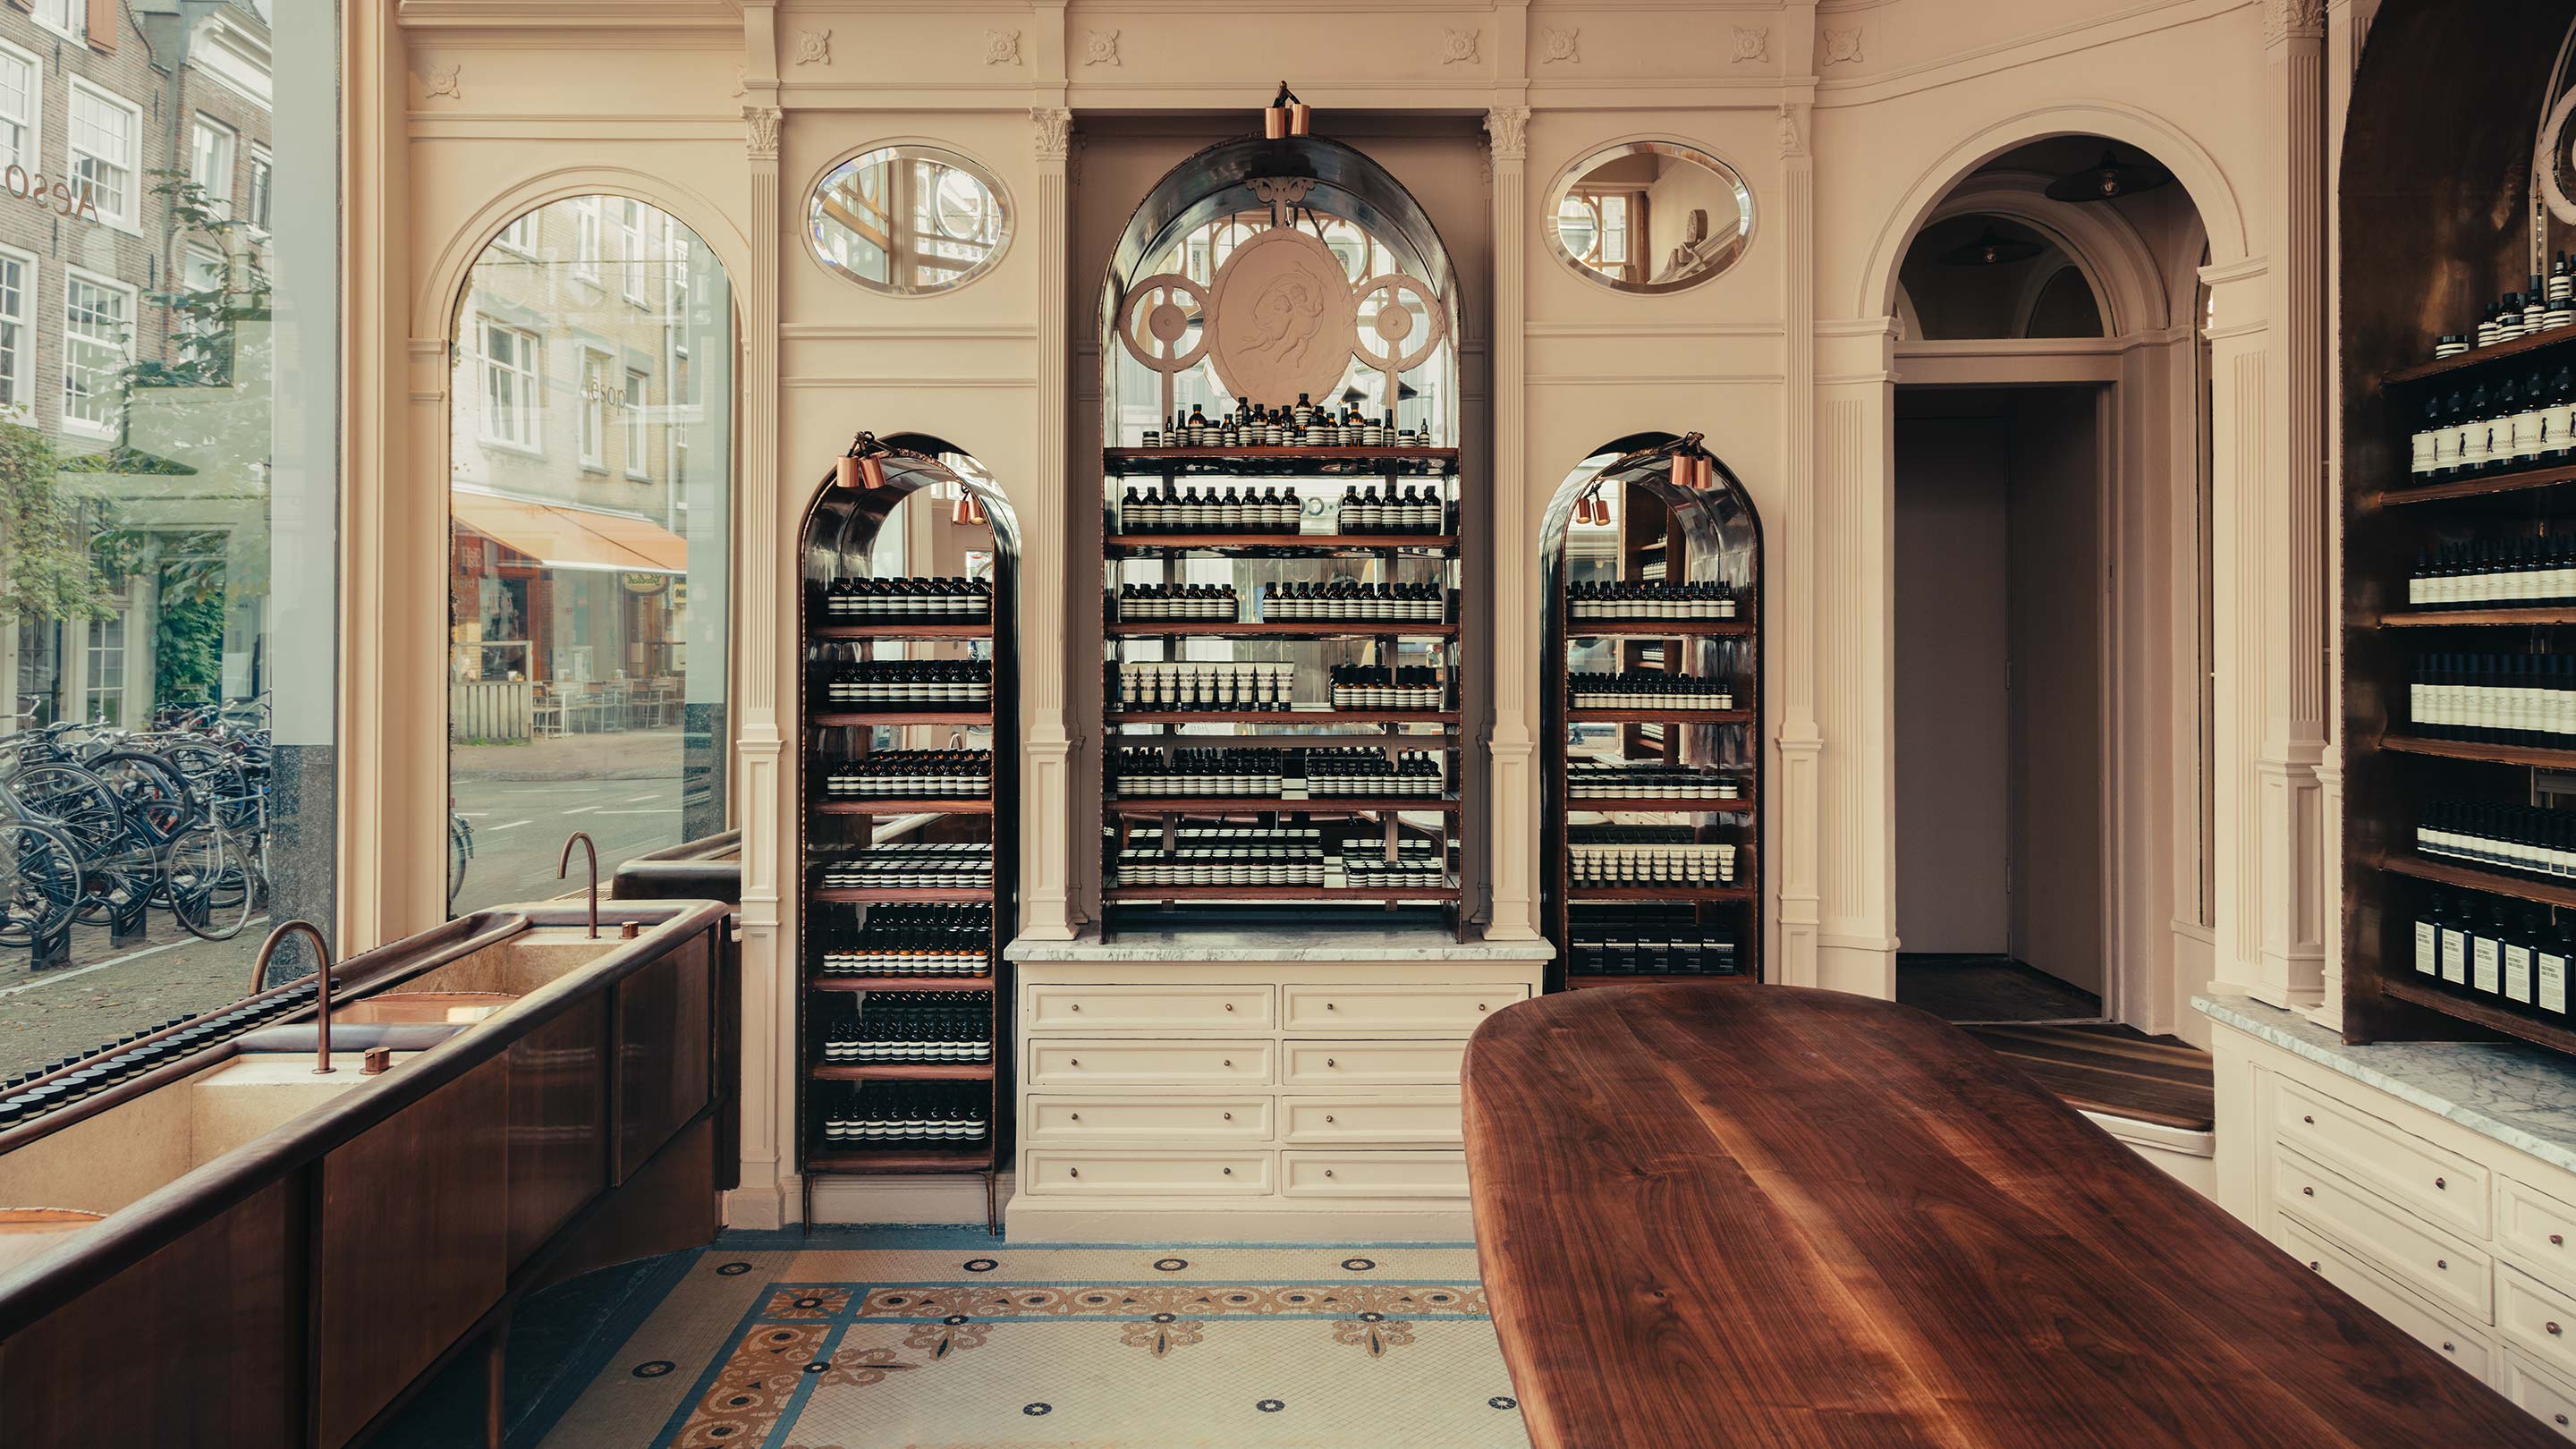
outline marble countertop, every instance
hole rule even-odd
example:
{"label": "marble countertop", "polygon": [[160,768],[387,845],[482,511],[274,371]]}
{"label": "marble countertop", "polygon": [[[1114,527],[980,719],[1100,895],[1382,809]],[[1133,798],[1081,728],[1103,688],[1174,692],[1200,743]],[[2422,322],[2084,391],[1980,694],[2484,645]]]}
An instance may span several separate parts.
{"label": "marble countertop", "polygon": [[2420,1042],[2347,1045],[2338,1034],[2299,1015],[2241,997],[2193,997],[2192,1005],[2208,1016],[2563,1169],[2576,1172],[2576,1061],[2538,1047],[2518,1044]]}
{"label": "marble countertop", "polygon": [[1382,929],[1338,927],[1278,927],[1253,929],[1144,927],[1119,929],[1115,939],[1105,943],[1090,929],[1072,941],[1014,939],[1004,952],[1014,962],[1223,962],[1354,961],[1379,962],[1493,962],[1548,961],[1556,954],[1548,941],[1487,941],[1479,938],[1463,943],[1438,926],[1409,925]]}

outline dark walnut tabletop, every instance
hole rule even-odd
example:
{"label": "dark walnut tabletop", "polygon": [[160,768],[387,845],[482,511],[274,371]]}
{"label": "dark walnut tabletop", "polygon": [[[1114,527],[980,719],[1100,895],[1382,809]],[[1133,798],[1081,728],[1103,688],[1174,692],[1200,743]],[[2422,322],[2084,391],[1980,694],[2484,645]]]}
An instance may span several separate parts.
{"label": "dark walnut tabletop", "polygon": [[1464,1063],[1466,1142],[1483,1279],[1521,1409],[1535,1446],[2028,1446],[2032,1449],[2386,1446],[2395,1449],[2562,1445],[2556,1434],[2105,1134],[1954,1027],[1909,1007],[1823,990],[1718,983],[1582,990],[1508,1007],[1477,1030]]}

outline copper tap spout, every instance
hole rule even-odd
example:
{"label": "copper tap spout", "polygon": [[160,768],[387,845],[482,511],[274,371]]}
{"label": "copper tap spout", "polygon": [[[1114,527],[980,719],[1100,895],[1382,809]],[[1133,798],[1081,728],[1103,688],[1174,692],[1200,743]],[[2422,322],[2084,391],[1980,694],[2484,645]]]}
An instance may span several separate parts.
{"label": "copper tap spout", "polygon": [[319,961],[317,971],[316,1064],[314,1074],[331,1074],[330,1041],[333,960],[329,944],[317,926],[304,919],[291,919],[277,925],[269,934],[260,948],[254,963],[251,994],[255,995],[264,989],[271,959],[286,937],[299,933],[309,938]]}
{"label": "copper tap spout", "polygon": [[558,879],[567,878],[572,847],[576,843],[582,845],[587,853],[589,868],[588,901],[588,939],[599,940],[599,885],[597,852],[592,838],[585,832],[576,831],[566,839],[559,865]]}

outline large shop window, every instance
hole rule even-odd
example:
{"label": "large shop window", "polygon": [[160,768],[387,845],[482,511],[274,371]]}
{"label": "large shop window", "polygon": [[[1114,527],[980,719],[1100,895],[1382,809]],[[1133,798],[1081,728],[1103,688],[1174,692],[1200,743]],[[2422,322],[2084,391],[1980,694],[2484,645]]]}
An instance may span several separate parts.
{"label": "large shop window", "polygon": [[[0,528],[0,941],[0,1079],[240,998],[265,929],[291,915],[334,926],[338,507],[338,37],[332,7],[308,5],[272,34],[265,4],[181,7],[140,19],[142,9],[45,1],[0,9],[0,162],[65,191],[0,203]],[[276,964],[276,980],[311,968],[291,949]]]}
{"label": "large shop window", "polygon": [[619,861],[728,828],[724,765],[727,738],[733,315],[725,270],[693,232],[656,208],[630,199],[590,196],[553,203],[512,221],[476,261],[456,321],[449,611],[450,818],[446,843],[451,912],[560,894],[557,851],[570,831],[592,835],[605,873]]}

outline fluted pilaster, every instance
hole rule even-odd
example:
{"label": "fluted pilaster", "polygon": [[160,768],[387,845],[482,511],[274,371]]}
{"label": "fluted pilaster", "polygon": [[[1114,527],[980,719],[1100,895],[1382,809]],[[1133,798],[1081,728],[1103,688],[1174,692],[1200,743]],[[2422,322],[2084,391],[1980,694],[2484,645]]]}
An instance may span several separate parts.
{"label": "fluted pilaster", "polygon": [[[1523,637],[1523,622],[1536,616],[1535,584],[1540,575],[1527,478],[1526,354],[1524,336],[1527,211],[1526,176],[1528,106],[1511,105],[1491,109],[1486,120],[1492,172],[1493,290],[1489,412],[1494,421],[1490,492],[1493,536],[1489,551],[1497,637]],[[1491,940],[1526,940],[1538,937],[1536,883],[1540,826],[1535,740],[1526,701],[1532,661],[1521,651],[1497,650],[1493,653],[1495,720],[1489,744],[1491,795],[1491,908],[1486,931]]]}
{"label": "fluted pilaster", "polygon": [[[1072,113],[1060,107],[1036,107],[1031,110],[1037,183],[1031,242],[1043,281],[1038,289],[1032,475],[1018,488],[1021,516],[1038,538],[1062,538],[1068,533],[1069,421],[1069,204]],[[1071,772],[1074,742],[1066,726],[1065,681],[1069,667],[1063,631],[1041,627],[1022,630],[1023,772],[1020,933],[1033,939],[1064,940],[1073,937],[1069,874],[1074,852]],[[1024,549],[1020,564],[1020,608],[1024,622],[1069,617],[1062,548]]]}

